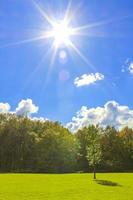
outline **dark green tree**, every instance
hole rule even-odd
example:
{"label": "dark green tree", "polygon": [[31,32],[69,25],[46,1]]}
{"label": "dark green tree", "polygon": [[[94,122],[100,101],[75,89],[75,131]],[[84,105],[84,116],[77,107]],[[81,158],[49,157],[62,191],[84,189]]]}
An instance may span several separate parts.
{"label": "dark green tree", "polygon": [[106,128],[102,130],[101,140],[102,152],[102,160],[101,164],[103,169],[109,171],[117,171],[122,170],[122,162],[123,148],[122,141],[118,135],[118,132],[114,127],[108,126]]}

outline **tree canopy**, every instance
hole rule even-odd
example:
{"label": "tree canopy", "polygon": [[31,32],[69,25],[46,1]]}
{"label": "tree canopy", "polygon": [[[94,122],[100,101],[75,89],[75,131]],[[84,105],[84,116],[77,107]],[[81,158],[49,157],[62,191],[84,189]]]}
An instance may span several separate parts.
{"label": "tree canopy", "polygon": [[87,172],[92,170],[92,166],[97,165],[97,169],[101,171],[120,171],[133,170],[133,129],[126,127],[120,131],[118,131],[113,127],[107,126],[109,127],[102,128],[98,126],[91,126],[85,127],[78,131],[74,134],[57,122],[45,121],[34,120],[29,118],[25,116],[17,116],[14,114],[0,114],[0,172],[38,172],[59,173],[70,172],[83,171],[87,171]]}

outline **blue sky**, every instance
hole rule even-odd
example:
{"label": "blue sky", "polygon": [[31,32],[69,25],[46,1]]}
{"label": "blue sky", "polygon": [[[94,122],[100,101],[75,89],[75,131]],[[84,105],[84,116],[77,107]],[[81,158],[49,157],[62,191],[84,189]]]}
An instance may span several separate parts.
{"label": "blue sky", "polygon": [[[79,56],[72,47],[60,46],[57,50],[56,56],[53,63],[51,64],[53,52],[48,52],[53,42],[52,38],[19,44],[20,41],[27,40],[36,37],[41,33],[49,28],[49,24],[37,9],[32,0],[1,0],[0,7],[0,102],[4,104],[9,103],[12,111],[19,107],[17,104],[23,100],[31,99],[33,104],[39,108],[37,112],[33,116],[46,118],[59,121],[65,124],[71,121],[73,116],[80,117],[75,113],[81,110],[83,105],[88,109],[99,107],[106,109],[106,104],[112,100],[116,103],[112,103],[115,108],[121,106],[127,106],[130,112],[132,118],[133,100],[132,88],[133,86],[133,8],[133,0],[106,0],[101,1],[97,0],[71,0],[71,11],[74,15],[70,24],[72,28],[88,24],[93,26],[87,29],[83,30],[81,35],[72,35],[71,40],[78,49],[84,55],[85,59]],[[53,16],[57,20],[62,19],[66,10],[69,1],[63,0],[41,0],[36,2],[49,16]],[[74,80],[81,80],[84,79],[81,85],[77,86]],[[65,54],[65,59],[60,57],[60,53]],[[126,116],[130,113],[127,111]]]}

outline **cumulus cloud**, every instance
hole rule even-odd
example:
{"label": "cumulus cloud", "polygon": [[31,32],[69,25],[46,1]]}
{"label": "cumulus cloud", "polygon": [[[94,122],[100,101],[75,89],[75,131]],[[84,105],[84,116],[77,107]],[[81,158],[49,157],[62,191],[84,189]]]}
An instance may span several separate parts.
{"label": "cumulus cloud", "polygon": [[25,115],[30,116],[30,115],[35,113],[37,112],[39,108],[34,104],[33,103],[31,99],[27,99],[25,100],[21,100],[18,104],[17,109],[16,107],[15,111],[12,111],[10,110],[11,106],[7,103],[2,103],[1,101],[0,106],[0,113],[13,113],[19,115]]}
{"label": "cumulus cloud", "polygon": [[49,119],[48,118],[40,117],[33,117],[32,114],[37,113],[39,109],[34,103],[33,105],[32,99],[25,99],[27,100],[22,100],[19,102],[17,107],[14,111],[10,110],[11,106],[7,103],[0,103],[0,113],[8,113],[12,114],[21,115],[28,116],[31,120],[45,122],[45,121],[49,121]]}
{"label": "cumulus cloud", "polygon": [[132,74],[133,76],[133,63],[132,61],[129,65],[128,69],[131,75]]}
{"label": "cumulus cloud", "polygon": [[42,122],[51,121],[47,118],[41,117],[30,117],[30,119],[34,121],[38,121]]}
{"label": "cumulus cloud", "polygon": [[83,74],[82,76],[78,77],[75,78],[74,83],[77,87],[79,87],[92,84],[96,82],[104,79],[104,75],[100,73],[94,73],[96,74],[92,73],[90,74]]}
{"label": "cumulus cloud", "polygon": [[102,126],[112,125],[119,129],[120,129],[125,126],[133,127],[133,110],[129,109],[129,107],[128,106],[118,105],[120,104],[114,101],[109,101],[103,107],[89,108],[85,107],[87,106],[82,106],[80,110],[77,112],[75,117],[73,117],[71,122],[70,122],[66,125],[70,130],[74,132],[81,128],[89,125],[90,124],[94,124],[94,125],[98,124]]}
{"label": "cumulus cloud", "polygon": [[8,113],[10,110],[10,105],[7,103],[0,103],[0,113]]}
{"label": "cumulus cloud", "polygon": [[21,100],[19,103],[17,108],[16,109],[15,113],[18,115],[29,115],[37,112],[39,108],[34,104],[33,103],[31,99],[26,99],[28,100]]}
{"label": "cumulus cloud", "polygon": [[131,74],[132,76],[133,74],[133,61],[132,60],[128,58],[125,62],[123,66],[122,67],[121,72],[126,73],[127,72]]}

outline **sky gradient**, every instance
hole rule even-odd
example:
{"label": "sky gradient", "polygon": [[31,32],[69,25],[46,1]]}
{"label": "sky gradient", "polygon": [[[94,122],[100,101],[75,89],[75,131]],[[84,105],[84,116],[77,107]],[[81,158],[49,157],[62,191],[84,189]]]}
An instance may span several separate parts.
{"label": "sky gradient", "polygon": [[[115,125],[116,127],[133,124],[133,96],[132,92],[133,82],[133,0],[104,0],[99,3],[99,0],[72,0],[70,6],[70,10],[73,16],[69,26],[74,27],[89,25],[89,27],[81,31],[79,35],[72,35],[71,40],[82,55],[80,55],[72,48],[64,45],[58,48],[53,62],[51,62],[54,52],[49,50],[54,40],[50,38],[31,42],[30,40],[51,27],[47,21],[37,9],[32,0],[1,0],[0,7],[0,103],[0,112],[10,112],[23,113],[23,109],[26,110],[26,113],[35,117],[40,117],[47,118],[51,120],[59,121],[65,125],[69,122],[74,121],[68,125],[74,130],[79,127],[83,126],[87,124],[96,122],[103,125],[110,124]],[[63,0],[38,0],[37,3],[47,14],[57,20],[61,20],[64,17],[69,1]],[[104,116],[101,120],[101,115]]]}

